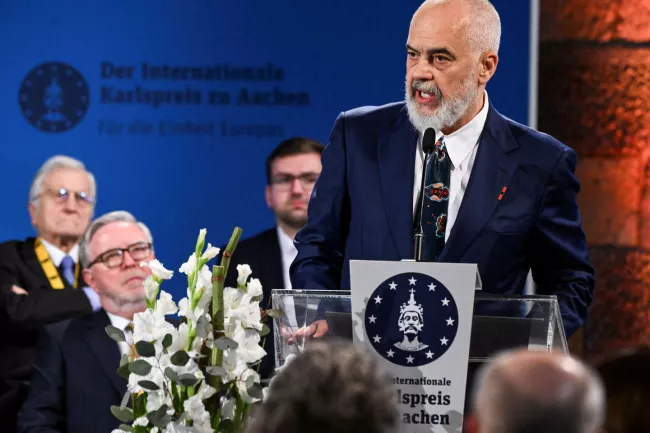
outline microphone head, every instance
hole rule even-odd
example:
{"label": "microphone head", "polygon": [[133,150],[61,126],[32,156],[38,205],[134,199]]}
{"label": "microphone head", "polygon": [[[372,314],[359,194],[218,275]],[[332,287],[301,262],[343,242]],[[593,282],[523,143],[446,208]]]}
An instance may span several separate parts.
{"label": "microphone head", "polygon": [[433,153],[435,146],[435,131],[432,127],[425,130],[422,142],[422,147],[425,154]]}

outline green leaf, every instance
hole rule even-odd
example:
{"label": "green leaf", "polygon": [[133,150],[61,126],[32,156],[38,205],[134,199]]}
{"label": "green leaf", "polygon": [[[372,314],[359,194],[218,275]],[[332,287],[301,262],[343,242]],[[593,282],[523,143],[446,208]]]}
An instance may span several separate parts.
{"label": "green leaf", "polygon": [[155,423],[153,424],[161,430],[164,430],[168,424],[170,424],[173,418],[169,415],[164,415],[162,418]]}
{"label": "green leaf", "polygon": [[162,342],[163,349],[166,349],[171,346],[172,342],[173,342],[173,338],[171,334],[166,334]]}
{"label": "green leaf", "polygon": [[131,365],[127,363],[119,367],[117,370],[118,375],[119,375],[124,378],[128,379],[128,378],[130,374],[129,365]]}
{"label": "green leaf", "polygon": [[110,409],[113,415],[120,421],[124,423],[132,422],[134,419],[133,415],[133,411],[129,408],[124,408],[117,406],[111,406]]}
{"label": "green leaf", "polygon": [[210,366],[212,367],[207,367],[206,371],[208,375],[222,377],[227,375],[227,373],[225,369],[221,367],[215,366]]}
{"label": "green leaf", "polygon": [[118,328],[114,327],[115,326],[108,325],[105,329],[106,332],[109,336],[110,337],[117,342],[125,342],[126,340],[124,332]]}
{"label": "green leaf", "polygon": [[144,357],[151,357],[155,356],[155,349],[153,344],[149,342],[145,341],[138,341],[135,345],[137,353],[141,356]]}
{"label": "green leaf", "polygon": [[146,415],[149,421],[154,425],[159,421],[166,415],[166,411],[168,410],[168,406],[163,404],[160,408],[154,411],[150,412]]}
{"label": "green leaf", "polygon": [[139,384],[143,389],[151,391],[156,391],[160,389],[158,385],[155,383],[151,381],[147,380],[143,380],[138,382],[138,386]]}
{"label": "green leaf", "polygon": [[250,388],[256,383],[255,378],[252,374],[251,376],[250,376],[246,379],[245,384],[247,389]]}
{"label": "green leaf", "polygon": [[129,365],[129,371],[137,375],[146,376],[151,371],[152,367],[147,361],[140,359],[135,361]]}
{"label": "green leaf", "polygon": [[284,317],[285,317],[285,313],[280,310],[276,309],[268,309],[270,310],[266,310],[266,314],[271,317],[278,320]]}
{"label": "green leaf", "polygon": [[175,382],[177,382],[179,381],[179,377],[177,373],[171,367],[167,367],[164,372],[166,377]]}
{"label": "green leaf", "polygon": [[197,337],[202,338],[207,338],[207,337],[209,333],[210,322],[207,320],[206,316],[201,316],[197,322],[196,329],[196,333]]}
{"label": "green leaf", "polygon": [[247,391],[248,395],[254,398],[261,399],[263,398],[263,394],[262,387],[259,383],[256,383],[251,386],[247,387]]}
{"label": "green leaf", "polygon": [[129,391],[127,389],[127,391],[124,395],[120,405],[121,408],[125,408],[127,405],[129,401],[131,395]]}
{"label": "green leaf", "polygon": [[269,334],[270,332],[270,327],[265,324],[263,324],[262,329],[259,333],[260,336],[263,337]]}
{"label": "green leaf", "polygon": [[194,376],[190,374],[184,374],[179,377],[179,381],[182,385],[187,387],[194,386],[198,381],[198,379]]}
{"label": "green leaf", "polygon": [[231,339],[226,337],[222,337],[216,340],[215,339],[215,344],[219,350],[226,350],[230,348],[236,348],[238,347],[238,343]]}
{"label": "green leaf", "polygon": [[186,351],[180,350],[175,353],[171,356],[170,360],[173,365],[180,366],[185,366],[189,360],[190,358]]}
{"label": "green leaf", "polygon": [[134,433],[135,431],[134,427],[130,425],[124,424],[120,424],[119,427],[119,429],[125,431],[125,432]]}
{"label": "green leaf", "polygon": [[129,356],[126,354],[122,355],[121,357],[119,366],[121,366],[125,365],[129,363]]}
{"label": "green leaf", "polygon": [[136,419],[142,416],[146,415],[147,393],[141,393],[135,397],[134,402],[134,416]]}

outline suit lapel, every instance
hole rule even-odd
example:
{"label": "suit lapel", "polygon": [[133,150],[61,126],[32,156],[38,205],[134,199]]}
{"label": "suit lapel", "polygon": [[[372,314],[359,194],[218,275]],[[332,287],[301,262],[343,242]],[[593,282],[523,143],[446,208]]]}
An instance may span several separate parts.
{"label": "suit lapel", "polygon": [[21,244],[20,249],[20,254],[23,261],[26,265],[41,281],[43,286],[51,289],[51,285],[36,255],[34,248],[34,244],[35,238],[29,238]]}
{"label": "suit lapel", "polygon": [[490,106],[486,124],[480,139],[475,162],[470,176],[470,180],[451,232],[440,257],[440,261],[452,262],[460,260],[463,254],[491,217],[499,203],[498,197],[503,187],[507,185],[518,165],[506,154],[519,146],[512,135],[504,118]]}
{"label": "suit lapel", "polygon": [[415,154],[417,145],[418,134],[408,119],[405,107],[401,112],[392,131],[379,139],[378,150],[378,162],[381,188],[384,208],[389,224],[391,235],[399,255],[402,259],[413,258],[413,199]]}
{"label": "suit lapel", "polygon": [[105,329],[111,323],[105,311],[102,310],[85,318],[86,324],[85,335],[92,352],[101,368],[109,378],[114,387],[117,394],[121,398],[126,391],[127,383],[125,379],[118,375],[117,371],[121,357],[118,345],[106,334]]}

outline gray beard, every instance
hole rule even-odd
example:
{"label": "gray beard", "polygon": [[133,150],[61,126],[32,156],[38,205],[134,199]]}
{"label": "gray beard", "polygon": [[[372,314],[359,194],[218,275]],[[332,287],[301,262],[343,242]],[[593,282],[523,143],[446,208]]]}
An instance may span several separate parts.
{"label": "gray beard", "polygon": [[120,309],[125,310],[132,310],[139,307],[146,306],[146,299],[145,295],[139,295],[130,297],[117,295],[112,293],[105,293],[104,296],[112,301],[114,305]]}
{"label": "gray beard", "polygon": [[409,119],[413,125],[420,133],[424,133],[428,128],[432,128],[436,131],[440,131],[445,128],[448,128],[456,124],[467,111],[478,95],[479,87],[475,85],[473,73],[462,83],[461,90],[461,97],[453,99],[447,99],[443,97],[440,91],[437,87],[427,87],[427,93],[433,94],[440,101],[440,105],[434,113],[428,114],[423,114],[418,111],[418,103],[413,99],[412,88],[406,87],[405,98]]}

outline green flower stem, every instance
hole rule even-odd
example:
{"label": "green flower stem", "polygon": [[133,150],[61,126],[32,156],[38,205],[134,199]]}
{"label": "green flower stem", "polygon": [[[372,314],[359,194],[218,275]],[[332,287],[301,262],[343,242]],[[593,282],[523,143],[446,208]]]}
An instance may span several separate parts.
{"label": "green flower stem", "polygon": [[[224,325],[224,290],[225,268],[222,266],[213,266],[213,275],[212,273],[213,288],[212,307],[213,315],[212,320],[215,340],[223,335]],[[211,357],[211,366],[222,366],[223,358],[223,351],[218,349],[215,344],[212,348]]]}

